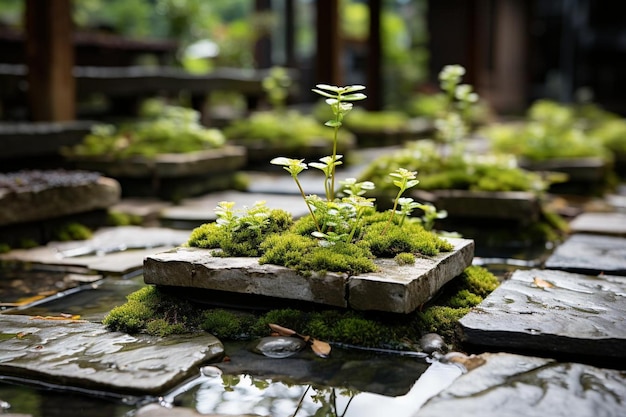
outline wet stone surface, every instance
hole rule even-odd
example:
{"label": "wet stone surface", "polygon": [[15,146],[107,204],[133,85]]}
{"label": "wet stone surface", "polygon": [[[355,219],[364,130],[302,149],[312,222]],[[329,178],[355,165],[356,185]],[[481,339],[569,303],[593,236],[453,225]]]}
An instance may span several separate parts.
{"label": "wet stone surface", "polygon": [[181,383],[191,376],[198,374],[200,366],[217,360],[223,353],[223,346],[216,338],[206,333],[161,339],[145,336],[134,337],[123,333],[107,331],[103,325],[79,320],[48,320],[26,316],[0,315],[0,373],[4,375],[47,382],[58,385],[126,394],[159,394]]}
{"label": "wet stone surface", "polygon": [[444,392],[429,400],[413,417],[469,416],[498,417],[531,416],[574,417],[602,416],[607,417],[623,417],[626,403],[626,372],[573,363],[560,363],[548,359],[501,353],[480,355],[486,359],[486,364],[458,378]]}
{"label": "wet stone surface", "polygon": [[5,254],[0,254],[0,261],[52,266],[67,270],[93,271],[101,273],[124,274],[141,269],[145,257],[156,252],[172,248],[186,242],[189,236],[189,231],[182,231],[156,227],[150,228],[131,226],[104,228],[96,231],[91,239],[83,241],[61,242],[50,242],[48,245],[31,249],[15,250]]}
{"label": "wet stone surface", "polygon": [[460,320],[464,340],[473,345],[498,349],[542,352],[551,355],[577,355],[582,360],[623,361],[626,357],[626,319],[626,280],[621,277],[607,275],[598,277],[582,275],[565,272],[533,269],[524,271],[516,271],[511,278],[505,281],[478,306]]}
{"label": "wet stone surface", "polygon": [[558,247],[545,263],[545,267],[549,269],[556,269],[579,273],[590,274],[595,275],[599,274],[626,275],[626,238],[620,237],[585,234],[574,234]]}
{"label": "wet stone surface", "polygon": [[291,269],[271,264],[259,265],[258,258],[227,258],[213,257],[210,250],[191,248],[178,248],[146,257],[144,265],[144,280],[148,284],[205,289],[305,301],[341,307],[350,307],[361,310],[373,310],[404,313],[413,311],[429,299],[446,283],[461,273],[472,261],[474,250],[473,241],[465,239],[449,239],[455,248],[453,252],[442,252],[438,256],[418,258],[414,265],[399,266],[393,260],[383,259],[376,260],[379,271],[350,277],[340,273],[313,274],[306,277]]}
{"label": "wet stone surface", "polygon": [[575,233],[591,233],[602,234],[626,237],[626,213],[583,213],[576,217],[570,224],[570,230]]}
{"label": "wet stone surface", "polygon": [[[40,172],[41,176],[45,177],[49,182],[37,188],[11,190],[6,186],[0,186],[0,226],[10,225],[50,219],[78,213],[82,213],[98,209],[108,208],[119,201],[121,194],[120,184],[112,178],[100,177],[92,181],[91,174],[85,174],[88,178],[83,181],[73,179],[68,181],[64,170],[55,173]],[[50,182],[50,177],[61,176],[58,183]]]}

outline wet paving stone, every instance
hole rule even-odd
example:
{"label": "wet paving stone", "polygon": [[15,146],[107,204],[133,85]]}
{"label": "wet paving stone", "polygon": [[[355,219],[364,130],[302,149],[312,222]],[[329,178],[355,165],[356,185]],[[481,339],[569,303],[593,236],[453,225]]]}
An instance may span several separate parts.
{"label": "wet paving stone", "polygon": [[193,375],[197,375],[201,365],[215,361],[223,355],[223,347],[220,341],[206,333],[170,337],[163,339],[142,335],[134,337],[124,333],[108,331],[103,325],[80,320],[53,320],[27,316],[0,315],[0,374],[13,377],[90,390],[138,395],[156,395],[174,387]]}
{"label": "wet paving stone", "polygon": [[591,416],[622,417],[626,408],[626,372],[575,363],[561,363],[548,359],[502,353],[498,354],[483,354],[486,364],[458,378],[444,392],[429,400],[413,417],[469,416],[496,417],[540,416],[563,417],[587,417]]}
{"label": "wet paving stone", "polygon": [[616,276],[589,276],[558,271],[532,269],[524,271],[517,271],[481,303],[460,320],[464,341],[475,346],[486,347],[490,350],[496,349],[539,352],[550,355],[578,355],[581,361],[623,362],[626,357],[626,319],[626,280]]}
{"label": "wet paving stone", "polygon": [[570,224],[570,230],[575,233],[587,233],[602,234],[626,237],[626,213],[583,213],[575,218]]}
{"label": "wet paving stone", "polygon": [[134,226],[124,226],[113,228],[106,228],[96,231],[91,239],[83,241],[61,242],[51,242],[47,245],[30,249],[14,250],[4,254],[0,254],[0,260],[8,263],[27,264],[39,266],[55,267],[60,270],[85,272],[94,271],[98,273],[123,275],[142,269],[144,257],[160,251],[170,249],[186,242],[190,232],[157,227],[149,228]]}
{"label": "wet paving stone", "polygon": [[545,268],[563,270],[571,272],[596,275],[601,274],[626,275],[626,238],[620,237],[578,233],[571,236],[562,244],[558,246],[554,252],[545,262]]}

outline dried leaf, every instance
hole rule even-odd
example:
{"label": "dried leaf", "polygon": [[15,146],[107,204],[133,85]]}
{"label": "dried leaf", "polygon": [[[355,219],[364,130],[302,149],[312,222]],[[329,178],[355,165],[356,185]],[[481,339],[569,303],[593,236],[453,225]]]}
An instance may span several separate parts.
{"label": "dried leaf", "polygon": [[311,348],[315,354],[321,357],[325,358],[329,356],[331,351],[331,346],[326,342],[315,339],[311,339],[311,343],[310,341]]}
{"label": "dried leaf", "polygon": [[293,336],[298,334],[294,331],[294,330],[283,327],[279,325],[270,323],[269,326],[272,330],[282,336]]}
{"label": "dried leaf", "polygon": [[80,320],[80,315],[70,315],[69,317],[59,316],[43,316],[37,315],[39,316],[34,316],[29,319],[34,320],[67,320],[78,321],[79,318]]}
{"label": "dried leaf", "polygon": [[533,284],[540,288],[553,288],[554,286],[553,284],[543,279],[538,277],[534,277]]}

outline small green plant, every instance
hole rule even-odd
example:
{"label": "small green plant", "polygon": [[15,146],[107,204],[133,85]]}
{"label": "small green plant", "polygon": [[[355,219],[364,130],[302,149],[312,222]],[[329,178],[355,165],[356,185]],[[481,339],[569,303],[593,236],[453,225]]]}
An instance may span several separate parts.
{"label": "small green plant", "polygon": [[[420,206],[410,198],[402,197],[402,193],[420,183],[416,178],[417,172],[399,168],[389,174],[397,191],[392,209],[387,213],[376,212],[373,198],[364,197],[366,193],[376,187],[372,181],[357,182],[353,177],[341,182],[341,196],[335,196],[335,168],[340,165],[342,156],[337,153],[337,143],[344,118],[353,106],[352,102],[364,99],[363,86],[338,87],[321,84],[313,90],[325,98],[334,116],[324,124],[333,130],[333,144],[332,155],[320,158],[318,162],[305,163],[303,159],[277,157],[271,160],[271,164],[283,167],[293,179],[310,214],[292,223],[290,216],[284,212],[275,211],[271,213],[267,207],[260,205],[241,211],[235,211],[233,202],[221,202],[216,209],[217,221],[213,224],[206,224],[193,231],[187,244],[196,247],[215,249],[216,256],[258,256],[260,263],[270,263],[285,266],[307,273],[314,271],[328,271],[358,274],[375,270],[374,257],[393,257],[402,252],[426,255],[434,255],[441,251],[449,251],[453,249],[451,244],[423,228],[416,219],[409,218],[413,210]],[[306,195],[298,176],[309,167],[319,169],[324,175],[325,199],[315,195]]]}
{"label": "small green plant", "polygon": [[269,72],[268,76],[263,79],[262,86],[267,95],[268,100],[273,109],[277,111],[283,111],[285,108],[287,98],[289,93],[289,89],[292,85],[292,81],[287,69],[283,67],[272,67]]}

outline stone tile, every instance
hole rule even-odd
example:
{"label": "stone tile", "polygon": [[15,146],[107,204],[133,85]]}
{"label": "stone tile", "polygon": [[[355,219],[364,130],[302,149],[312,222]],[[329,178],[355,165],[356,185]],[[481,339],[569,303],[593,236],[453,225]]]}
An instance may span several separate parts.
{"label": "stone tile", "polygon": [[587,233],[602,234],[626,237],[626,213],[583,213],[570,222],[570,228],[573,233]]}
{"label": "stone tile", "polygon": [[0,189],[0,204],[2,208],[0,212],[0,226],[44,220],[99,209],[108,208],[119,201],[121,193],[120,185],[116,180],[105,177],[101,177],[95,181],[71,186],[49,187],[45,189],[34,191],[9,192],[4,189]]}
{"label": "stone tile", "polygon": [[620,417],[624,415],[624,404],[626,404],[626,372],[574,363],[560,363],[540,358],[500,353],[480,355],[486,359],[486,364],[456,379],[451,386],[429,401],[413,416],[415,417],[467,416],[498,417],[541,416],[562,417],[586,417],[593,416]]}
{"label": "stone tile", "polygon": [[3,336],[0,340],[0,374],[79,388],[134,395],[161,394],[197,374],[201,365],[217,360],[223,353],[223,346],[216,338],[205,333],[170,337],[162,339],[140,335],[135,337],[123,333],[107,331],[103,325],[79,320],[45,320],[27,316],[0,315],[0,326]]}
{"label": "stone tile", "polygon": [[474,247],[473,241],[464,239],[449,239],[455,246],[454,251],[427,258],[417,259],[414,265],[397,266],[394,261],[376,260],[377,264],[382,268],[381,272],[349,277],[345,274],[336,273],[316,274],[306,277],[292,269],[274,265],[259,265],[258,258],[228,258],[212,257],[211,251],[194,248],[180,248],[146,257],[144,265],[144,281],[149,284],[205,289],[305,301],[341,307],[351,307],[362,310],[375,310],[404,313],[412,311],[429,299],[447,282],[459,274],[471,264]]}
{"label": "stone tile", "polygon": [[533,351],[558,355],[576,355],[593,360],[626,360],[626,319],[626,281],[622,277],[608,276],[587,276],[558,271],[532,269],[523,271],[516,271],[511,278],[505,281],[481,303],[460,320],[464,342],[491,350],[498,349],[512,349],[518,351]]}
{"label": "stone tile", "polygon": [[472,240],[462,239],[448,239],[454,246],[454,252],[443,252],[433,257],[417,258],[414,265],[399,266],[392,259],[383,259],[377,260],[377,265],[381,267],[381,271],[350,277],[348,284],[348,303],[353,308],[361,310],[375,310],[402,313],[408,313],[414,310],[434,296],[441,287],[449,281],[462,273],[464,269],[471,265],[474,253],[474,244]]}
{"label": "stone tile", "polygon": [[107,228],[98,230],[91,239],[83,241],[63,242],[52,242],[45,246],[31,249],[14,250],[4,254],[0,254],[0,261],[16,262],[59,267],[61,269],[94,271],[102,273],[125,274],[142,268],[144,258],[149,255],[181,245],[187,241],[190,232],[163,228],[147,228],[135,226],[123,226],[125,227]]}
{"label": "stone tile", "polygon": [[605,273],[615,275],[626,275],[626,238],[620,237],[585,234],[574,234],[567,239],[563,244],[559,245],[550,257],[545,261],[545,268],[564,270],[572,272],[596,275]]}
{"label": "stone tile", "polygon": [[253,206],[256,202],[265,201],[268,207],[275,209],[282,209],[291,213],[296,218],[304,216],[309,213],[305,203],[301,197],[297,195],[283,195],[260,193],[250,193],[230,191],[207,194],[201,197],[185,199],[178,205],[163,210],[161,214],[161,220],[168,222],[188,222],[198,224],[215,221],[216,217],[214,210],[220,201],[231,201],[236,203],[235,209],[240,209]]}

